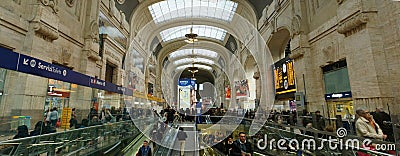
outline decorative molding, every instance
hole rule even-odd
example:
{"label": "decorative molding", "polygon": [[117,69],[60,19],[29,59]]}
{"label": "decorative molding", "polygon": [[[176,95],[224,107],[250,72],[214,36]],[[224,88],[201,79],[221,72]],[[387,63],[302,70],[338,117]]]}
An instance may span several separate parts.
{"label": "decorative molding", "polygon": [[296,59],[301,57],[304,56],[305,51],[303,50],[299,50],[301,49],[293,51],[292,51],[290,55],[289,56],[290,59]]}
{"label": "decorative molding", "polygon": [[90,33],[88,37],[94,41],[92,42],[98,42],[99,40],[99,26],[97,20],[94,20],[90,23],[89,30]]}
{"label": "decorative molding", "polygon": [[67,5],[67,6],[72,7],[73,7],[73,6],[75,2],[75,0],[65,0],[65,1]]}
{"label": "decorative molding", "polygon": [[258,80],[260,77],[260,73],[258,72],[254,72],[253,77],[254,79]]}
{"label": "decorative molding", "polygon": [[46,6],[50,7],[53,11],[53,12],[57,14],[59,10],[57,4],[58,4],[57,0],[40,0],[41,3],[45,6]]}
{"label": "decorative molding", "polygon": [[122,5],[123,3],[124,5],[125,0],[117,0],[118,3]]}
{"label": "decorative molding", "polygon": [[37,21],[33,21],[32,23],[33,25],[33,29],[38,36],[50,42],[51,42],[59,38],[59,35],[58,30],[55,29],[48,26],[43,23]]}
{"label": "decorative molding", "polygon": [[339,22],[337,29],[337,32],[341,34],[345,34],[346,37],[357,32],[363,28],[363,24],[364,26],[368,21],[369,20],[368,16],[364,13],[361,13],[356,15],[350,19],[346,21]]}
{"label": "decorative molding", "polygon": [[99,45],[97,43],[93,42],[94,41],[90,38],[84,40],[84,45],[83,52],[87,54],[85,55],[90,59],[94,60],[95,61],[99,61],[101,58],[98,53],[99,49]]}
{"label": "decorative molding", "polygon": [[21,0],[12,0],[19,5],[21,4]]}
{"label": "decorative molding", "polygon": [[113,16],[113,15],[115,8],[115,1],[114,0],[110,0],[109,3],[109,15],[112,16]]}

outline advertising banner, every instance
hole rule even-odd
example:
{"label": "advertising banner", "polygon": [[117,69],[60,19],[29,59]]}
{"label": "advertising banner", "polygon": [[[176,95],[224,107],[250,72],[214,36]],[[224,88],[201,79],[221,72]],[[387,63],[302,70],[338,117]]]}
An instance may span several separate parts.
{"label": "advertising banner", "polygon": [[231,97],[231,89],[228,85],[226,88],[225,86],[225,97],[226,99],[230,99]]}
{"label": "advertising banner", "polygon": [[245,97],[249,97],[249,90],[248,81],[246,80],[242,80],[238,81],[235,81],[235,88],[236,94],[236,98]]}
{"label": "advertising banner", "polygon": [[179,108],[184,108],[182,109],[186,110],[186,108],[190,108],[190,100],[191,102],[190,97],[191,97],[190,94],[191,93],[190,86],[180,86],[178,87],[179,93]]}

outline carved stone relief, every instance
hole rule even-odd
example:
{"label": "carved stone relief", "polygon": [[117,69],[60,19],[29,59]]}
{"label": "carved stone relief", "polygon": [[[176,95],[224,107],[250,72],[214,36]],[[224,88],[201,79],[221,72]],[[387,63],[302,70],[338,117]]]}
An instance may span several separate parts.
{"label": "carved stone relief", "polygon": [[75,2],[75,0],[65,0],[65,1],[67,5],[67,6],[72,7],[73,7],[73,6]]}
{"label": "carved stone relief", "polygon": [[124,5],[125,0],[117,0],[118,3],[122,5],[123,3]]}
{"label": "carved stone relief", "polygon": [[40,0],[41,3],[45,6],[46,6],[50,7],[53,11],[53,12],[57,14],[59,10],[57,4],[58,4],[57,0]]}
{"label": "carved stone relief", "polygon": [[349,20],[340,22],[338,25],[337,30],[337,32],[341,34],[345,34],[346,37],[357,32],[363,28],[363,24],[364,26],[368,21],[369,20],[368,16],[364,13],[359,13],[361,14],[356,15]]}
{"label": "carved stone relief", "polygon": [[54,28],[50,28],[50,27],[40,22],[32,22],[33,26],[33,30],[35,31],[36,35],[37,35],[45,40],[49,41],[50,42],[59,38],[58,30],[54,30]]}
{"label": "carved stone relief", "polygon": [[90,34],[89,36],[93,41],[94,42],[100,41],[99,40],[99,26],[97,20],[93,20],[90,25],[90,31],[89,29]]}
{"label": "carved stone relief", "polygon": [[292,19],[292,24],[291,28],[292,26],[292,31],[293,35],[292,37],[296,35],[299,35],[301,32],[301,22],[300,24],[301,20],[301,17],[299,15],[295,15]]}
{"label": "carved stone relief", "polygon": [[115,1],[114,0],[110,0],[109,3],[109,13],[112,17],[113,15],[113,14],[115,6]]}

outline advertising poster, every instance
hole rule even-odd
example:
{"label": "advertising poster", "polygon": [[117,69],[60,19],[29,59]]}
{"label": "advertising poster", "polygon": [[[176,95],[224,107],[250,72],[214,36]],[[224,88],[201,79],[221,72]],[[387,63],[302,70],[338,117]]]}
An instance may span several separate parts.
{"label": "advertising poster", "polygon": [[294,100],[290,100],[289,103],[290,111],[292,111],[296,110],[296,102]]}
{"label": "advertising poster", "polygon": [[226,97],[224,98],[229,99],[230,99],[231,95],[231,89],[228,85],[226,88],[225,86],[225,91],[226,95],[225,93]]}
{"label": "advertising poster", "polygon": [[191,102],[191,90],[192,84],[190,79],[179,79],[178,85],[178,89],[179,109],[182,108],[185,110],[187,109],[185,108],[190,108]]}
{"label": "advertising poster", "polygon": [[249,97],[249,90],[248,81],[246,80],[242,80],[238,81],[235,81],[235,86],[236,96],[237,98],[244,97]]}

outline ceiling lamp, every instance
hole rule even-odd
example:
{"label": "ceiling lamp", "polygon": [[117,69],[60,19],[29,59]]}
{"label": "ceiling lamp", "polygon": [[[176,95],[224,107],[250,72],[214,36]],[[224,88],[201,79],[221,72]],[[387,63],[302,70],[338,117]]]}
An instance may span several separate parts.
{"label": "ceiling lamp", "polygon": [[188,67],[188,71],[192,73],[192,79],[196,79],[194,77],[194,74],[198,72],[198,67],[195,67],[194,64],[195,60],[194,62],[194,49],[192,49],[192,62],[193,60],[192,65],[191,67]]}
{"label": "ceiling lamp", "polygon": [[189,43],[193,43],[198,41],[197,36],[199,35],[192,33],[193,25],[192,26],[190,29],[190,33],[189,34],[185,34],[186,39],[185,42]]}

